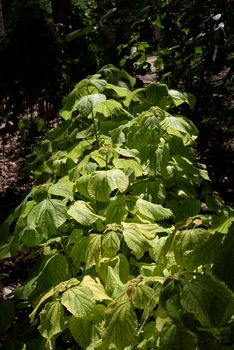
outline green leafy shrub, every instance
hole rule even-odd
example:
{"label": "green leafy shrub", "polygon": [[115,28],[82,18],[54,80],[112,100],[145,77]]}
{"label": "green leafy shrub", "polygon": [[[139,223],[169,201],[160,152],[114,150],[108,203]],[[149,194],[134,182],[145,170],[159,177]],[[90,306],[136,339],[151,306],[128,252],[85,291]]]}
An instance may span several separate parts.
{"label": "green leafy shrub", "polygon": [[[26,172],[33,171],[36,183],[21,205],[11,214],[1,228],[1,257],[9,257],[26,248],[32,249],[32,255],[36,261],[25,283],[13,292],[16,301],[24,302],[31,312],[30,318],[34,332],[38,328],[40,334],[34,341],[42,348],[59,349],[61,344],[79,343],[77,349],[171,349],[232,349],[233,331],[233,277],[230,270],[233,257],[233,211],[223,205],[222,201],[212,195],[208,185],[208,176],[204,166],[196,161],[192,145],[198,133],[193,123],[176,112],[179,105],[186,103],[193,107],[194,99],[189,94],[169,89],[165,84],[154,83],[144,88],[133,89],[134,79],[122,70],[107,65],[97,74],[80,81],[65,99],[60,114],[64,121],[56,128],[48,132],[32,157]],[[24,348],[32,346],[25,343]]]}

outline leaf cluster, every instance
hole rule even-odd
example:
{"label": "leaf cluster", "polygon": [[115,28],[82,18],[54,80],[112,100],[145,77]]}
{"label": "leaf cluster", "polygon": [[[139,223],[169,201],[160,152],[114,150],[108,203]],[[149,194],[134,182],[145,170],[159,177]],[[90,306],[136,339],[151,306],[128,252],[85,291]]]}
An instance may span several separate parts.
{"label": "leaf cluster", "polygon": [[[36,263],[32,268],[25,283],[13,292],[16,301],[20,300],[31,310],[30,319],[33,327],[39,331],[42,349],[59,349],[59,341],[77,342],[81,349],[115,349],[119,350],[142,349],[183,349],[232,348],[233,326],[233,278],[229,269],[223,276],[221,272],[231,264],[232,237],[234,216],[231,209],[224,206],[220,199],[212,197],[208,184],[208,176],[204,166],[196,161],[192,146],[198,132],[192,121],[176,113],[177,107],[185,102],[193,108],[193,98],[189,94],[169,89],[165,84],[154,83],[144,88],[133,89],[134,79],[123,70],[119,70],[112,66],[106,66],[98,73],[80,81],[65,99],[60,114],[63,120],[57,128],[49,131],[33,155],[26,171],[34,173],[36,181],[31,191],[1,227],[1,258],[9,257],[26,248],[32,248]],[[4,304],[4,308],[13,308],[8,305]],[[202,204],[208,208],[202,211]]]}

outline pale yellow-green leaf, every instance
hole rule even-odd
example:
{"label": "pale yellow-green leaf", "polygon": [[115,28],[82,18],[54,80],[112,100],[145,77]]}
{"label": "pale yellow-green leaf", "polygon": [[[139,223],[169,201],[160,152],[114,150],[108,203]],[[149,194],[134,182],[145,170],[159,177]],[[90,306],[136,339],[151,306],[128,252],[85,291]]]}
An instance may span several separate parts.
{"label": "pale yellow-green leaf", "polygon": [[115,302],[111,303],[107,309],[106,316],[106,321],[105,325],[103,341],[109,345],[114,344],[118,350],[124,350],[127,346],[131,345],[134,340],[136,336],[137,326],[137,318],[135,313],[130,302],[128,300],[123,302]]}
{"label": "pale yellow-green leaf", "polygon": [[103,251],[105,256],[110,257],[115,256],[117,253],[120,247],[120,242],[119,235],[117,232],[113,231],[108,231],[110,232],[107,232],[103,235],[102,246]]}
{"label": "pale yellow-green leaf", "polygon": [[134,173],[136,177],[142,176],[143,172],[143,170],[141,164],[137,161],[133,159],[129,159],[117,158],[118,159],[114,159],[113,162],[114,166],[119,169],[125,169],[127,168],[131,169]]}
{"label": "pale yellow-green leaf", "polygon": [[53,336],[55,336],[63,331],[64,327],[64,311],[62,306],[59,301],[54,301],[46,304],[40,314],[40,324],[38,328],[42,336],[50,340]]}
{"label": "pale yellow-green leaf", "polygon": [[147,218],[150,222],[154,222],[160,220],[166,219],[172,216],[173,214],[171,210],[167,208],[165,208],[161,205],[152,203],[147,201],[140,198],[136,201],[137,214],[141,216],[147,220]]}
{"label": "pale yellow-green leaf", "polygon": [[85,265],[87,270],[93,266],[98,265],[101,258],[101,249],[102,245],[101,242],[102,238],[101,234],[90,234],[88,240],[88,248],[86,251],[86,255],[85,257],[86,263]]}
{"label": "pale yellow-green leaf", "polygon": [[73,315],[80,318],[84,318],[89,319],[92,317],[93,309],[95,302],[92,293],[89,288],[78,286],[74,286],[65,291],[62,295],[61,300],[62,305],[65,306],[68,311]]}
{"label": "pale yellow-green leaf", "polygon": [[123,233],[124,239],[126,243],[136,257],[138,259],[139,259],[144,255],[145,251],[149,250],[152,246],[152,242],[144,236],[140,228],[138,227],[133,223],[122,223],[123,229]]}
{"label": "pale yellow-green leaf", "polygon": [[95,278],[92,277],[88,275],[85,275],[81,283],[80,282],[80,286],[85,286],[83,287],[89,288],[92,293],[93,297],[96,301],[111,300],[112,300],[105,292],[104,286],[103,286],[101,282],[97,277]]}
{"label": "pale yellow-green leaf", "polygon": [[82,225],[87,226],[91,225],[99,219],[101,219],[101,217],[95,213],[92,207],[87,203],[83,201],[76,201],[75,203],[71,205],[68,211],[68,215],[69,215]]}

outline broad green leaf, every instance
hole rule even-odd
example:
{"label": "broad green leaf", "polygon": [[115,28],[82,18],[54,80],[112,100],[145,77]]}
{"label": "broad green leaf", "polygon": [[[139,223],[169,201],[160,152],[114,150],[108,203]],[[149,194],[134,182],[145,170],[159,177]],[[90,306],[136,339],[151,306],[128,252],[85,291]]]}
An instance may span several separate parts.
{"label": "broad green leaf", "polygon": [[176,90],[170,89],[169,88],[168,93],[172,100],[176,107],[177,106],[178,106],[183,103],[186,103],[190,105],[190,101],[188,99],[187,95],[183,93]]}
{"label": "broad green leaf", "polygon": [[117,158],[119,159],[114,159],[113,162],[114,166],[119,169],[128,169],[128,168],[133,171],[136,177],[142,176],[143,172],[143,171],[142,167],[140,163],[133,159],[127,159]]}
{"label": "broad green leaf", "polygon": [[234,235],[232,230],[230,230],[230,231],[225,237],[222,243],[222,244],[219,245],[219,249],[218,253],[213,261],[214,261],[213,270],[214,274],[221,280],[225,282],[230,289],[234,290],[234,283],[233,272],[232,268],[228,267],[234,266]]}
{"label": "broad green leaf", "polygon": [[137,214],[138,212],[139,214],[139,215],[147,219],[151,222],[154,222],[159,220],[163,220],[168,218],[172,216],[173,214],[171,210],[162,206],[158,204],[151,203],[147,201],[142,199],[138,199],[136,203]]}
{"label": "broad green leaf", "polygon": [[81,266],[82,265],[80,264],[85,262],[86,252],[88,248],[88,242],[89,240],[87,236],[83,236],[85,237],[78,237],[75,242],[74,246],[72,247],[71,254],[71,258],[75,267],[76,267],[78,272],[79,272]]}
{"label": "broad green leaf", "polygon": [[50,340],[52,337],[57,335],[63,331],[64,327],[64,311],[62,306],[59,301],[54,301],[46,304],[43,310],[41,311],[40,316],[40,324],[38,328],[42,336]]}
{"label": "broad green leaf", "polygon": [[112,90],[116,92],[117,96],[122,97],[126,97],[129,93],[129,92],[126,88],[118,86],[108,83],[107,83],[105,87],[105,89]]}
{"label": "broad green leaf", "polygon": [[77,145],[73,146],[71,150],[68,152],[67,156],[71,159],[76,163],[77,163],[79,159],[83,154],[84,150],[88,150],[92,148],[92,143],[93,143],[95,139],[93,138],[89,138],[88,140],[84,140],[80,141]]}
{"label": "broad green leaf", "polygon": [[198,133],[198,131],[194,124],[189,120],[184,117],[168,115],[164,120],[160,123],[162,128],[168,132],[168,133],[173,135],[177,135],[176,131],[177,131],[190,135],[190,136],[199,134]]}
{"label": "broad green leaf", "polygon": [[94,75],[89,78],[89,84],[95,87],[99,92],[103,92],[105,90],[107,82],[105,81],[107,80],[101,79],[100,80],[101,75],[97,74]]}
{"label": "broad green leaf", "polygon": [[106,232],[103,236],[102,245],[103,252],[106,257],[111,257],[116,255],[120,247],[120,242],[119,235],[117,232],[113,231],[108,231],[110,232]]}
{"label": "broad green leaf", "polygon": [[99,171],[92,174],[89,183],[88,190],[91,196],[95,198],[96,200],[105,202],[109,200],[110,194],[113,190],[117,189],[121,192],[124,192],[127,188],[129,183],[128,178],[121,170],[117,169],[113,169],[111,170],[104,171]]}
{"label": "broad green leaf", "polygon": [[108,273],[108,266],[112,267],[116,271],[116,275],[120,277],[121,282],[126,283],[129,279],[129,262],[127,258],[124,254],[118,254],[116,257],[112,258],[103,258],[100,262],[100,266],[96,268],[98,272],[100,277],[103,281],[106,281]]}
{"label": "broad green leaf", "polygon": [[61,302],[71,314],[79,318],[81,318],[90,319],[92,316],[93,310],[95,303],[92,293],[89,288],[79,286],[75,286],[70,288],[63,293],[61,298]]}
{"label": "broad green leaf", "polygon": [[126,107],[129,107],[133,100],[138,100],[139,102],[139,98],[140,97],[136,96],[144,92],[146,90],[143,88],[139,88],[135,90],[127,95],[124,101],[125,102],[123,102]]}
{"label": "broad green leaf", "polygon": [[82,115],[83,116],[87,116],[92,112],[94,107],[106,100],[106,96],[102,94],[95,94],[97,93],[85,96],[82,96],[80,100],[79,101],[78,107],[80,112]]}
{"label": "broad green leaf", "polygon": [[113,298],[115,299],[117,297],[123,292],[125,286],[123,282],[121,280],[119,273],[119,266],[117,263],[114,267],[108,266],[107,269],[107,275],[105,281],[105,289],[108,294]]}
{"label": "broad green leaf", "polygon": [[152,288],[147,285],[143,283],[139,283],[134,290],[132,294],[132,301],[135,307],[142,309],[144,309],[147,307],[149,310],[154,307],[156,303],[155,292]]}
{"label": "broad green leaf", "polygon": [[73,190],[74,184],[70,181],[69,180],[67,176],[66,179],[62,178],[61,180],[54,184],[52,184],[48,191],[51,194],[56,196],[60,196],[68,199],[72,201],[73,199]]}
{"label": "broad green leaf", "polygon": [[85,286],[83,287],[89,288],[92,293],[93,298],[97,301],[109,300],[113,300],[105,293],[105,290],[103,286],[98,278],[94,278],[88,275],[85,275],[80,284],[81,287]]}
{"label": "broad green leaf", "polygon": [[82,225],[87,226],[91,225],[99,219],[101,218],[100,216],[96,214],[91,206],[87,203],[83,201],[76,201],[75,203],[71,205],[67,213],[78,222]]}
{"label": "broad green leaf", "polygon": [[144,255],[145,251],[150,250],[148,249],[152,247],[152,242],[143,235],[141,229],[136,226],[136,225],[129,223],[122,223],[123,229],[123,233],[124,239],[126,243],[136,257],[138,259],[139,259]]}
{"label": "broad green leaf", "polygon": [[137,324],[137,320],[136,315],[129,301],[124,301],[122,302],[114,302],[109,305],[107,309],[106,316],[106,320],[103,339],[105,344],[106,343],[109,345],[113,343],[119,350],[124,350],[127,346],[131,345],[134,340],[136,336]]}
{"label": "broad green leaf", "polygon": [[208,230],[212,233],[219,232],[225,234],[227,234],[229,230],[229,229],[232,224],[234,220],[234,216],[232,215],[228,217],[224,217],[216,219],[210,229]]}
{"label": "broad green leaf", "polygon": [[99,265],[99,262],[101,258],[101,253],[102,243],[101,245],[102,236],[99,234],[91,234],[89,235],[88,244],[88,248],[86,252],[86,269],[88,269],[92,267],[92,266]]}
{"label": "broad green leaf", "polygon": [[99,113],[100,114],[102,115],[106,118],[111,118],[113,114],[115,114],[117,110],[121,109],[122,107],[120,103],[114,100],[110,99],[108,100],[106,100],[94,107],[93,112],[97,117]]}
{"label": "broad green leaf", "polygon": [[135,149],[129,149],[121,147],[117,147],[113,149],[119,154],[124,157],[131,158],[135,158],[133,159],[139,160],[139,151],[138,151]]}
{"label": "broad green leaf", "polygon": [[143,194],[144,195],[143,199],[147,200],[149,202],[157,204],[163,204],[165,200],[166,196],[166,192],[164,183],[161,181],[144,181],[144,180],[136,183],[132,186],[132,190],[134,195],[139,196]]}
{"label": "broad green leaf", "polygon": [[62,201],[55,199],[46,199],[41,202],[35,206],[33,208],[30,212],[27,218],[27,224],[29,228],[35,229],[39,229],[39,233],[40,232],[47,237],[51,236],[56,234],[56,229],[62,225],[66,221],[67,217],[66,212],[66,205]]}
{"label": "broad green leaf", "polygon": [[234,301],[233,294],[227,287],[224,283],[216,279],[210,275],[201,275],[191,281],[184,286],[181,296],[181,302],[184,308],[187,312],[193,313],[198,320],[206,327],[220,327],[224,326],[227,321],[234,310]]}
{"label": "broad green leaf", "polygon": [[76,187],[79,193],[83,196],[87,198],[91,198],[88,191],[88,186],[91,175],[84,175],[80,177],[76,182]]}
{"label": "broad green leaf", "polygon": [[109,184],[107,175],[107,171],[99,171],[91,175],[88,186],[88,191],[91,197],[92,197],[99,201],[106,202],[109,200],[110,194],[112,190]]}
{"label": "broad green leaf", "polygon": [[116,197],[110,200],[110,201],[106,210],[105,214],[107,223],[115,223],[119,224],[126,219],[128,212],[126,205],[125,198],[123,198],[120,196],[121,197]]}
{"label": "broad green leaf", "polygon": [[35,230],[25,229],[24,232],[24,236],[23,234],[22,240],[25,244],[28,247],[32,247],[38,245],[40,245],[43,240],[43,236]]}
{"label": "broad green leaf", "polygon": [[48,299],[52,296],[54,295],[55,291],[55,290],[56,289],[52,288],[50,289],[42,295],[36,300],[35,306],[33,310],[29,316],[32,323],[34,321],[35,317],[36,314],[40,306]]}
{"label": "broad green leaf", "polygon": [[197,348],[197,338],[195,334],[196,333],[191,332],[181,325],[177,325],[173,323],[166,323],[163,328],[160,339],[160,350],[196,350]]}
{"label": "broad green leaf", "polygon": [[91,320],[87,319],[78,318],[74,316],[72,316],[69,321],[69,328],[73,337],[76,341],[81,347],[83,349],[87,349],[87,348],[91,342],[95,334],[95,329],[94,325]]}
{"label": "broad green leaf", "polygon": [[41,282],[47,283],[51,286],[55,286],[60,282],[67,279],[68,268],[68,264],[66,259],[62,254],[58,253],[51,258],[46,266],[46,267],[41,278]]}
{"label": "broad green leaf", "polygon": [[209,234],[207,230],[197,228],[183,231],[177,233],[174,243],[174,250],[177,263],[183,266],[187,266],[187,263],[189,263],[191,254],[193,256],[194,251],[195,251],[201,247],[208,239],[209,238]]}
{"label": "broad green leaf", "polygon": [[186,263],[187,268],[193,270],[193,269],[202,265],[205,265],[214,263],[216,259],[220,254],[221,256],[221,248],[222,244],[223,236],[222,234],[217,233],[213,235],[210,235],[208,239],[201,245],[200,244],[198,248],[193,250],[188,256]]}
{"label": "broad green leaf", "polygon": [[157,106],[163,106],[165,97],[168,95],[168,89],[167,85],[158,83],[152,83],[146,87],[146,98],[152,105]]}

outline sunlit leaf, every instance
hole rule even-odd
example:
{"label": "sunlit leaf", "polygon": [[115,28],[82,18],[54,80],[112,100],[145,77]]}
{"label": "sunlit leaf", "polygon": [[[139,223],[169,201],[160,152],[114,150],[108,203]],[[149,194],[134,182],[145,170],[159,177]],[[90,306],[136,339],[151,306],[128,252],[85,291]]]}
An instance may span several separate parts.
{"label": "sunlit leaf", "polygon": [[123,302],[114,302],[108,307],[106,315],[106,319],[104,335],[104,342],[111,344],[113,343],[120,350],[124,350],[128,345],[132,344],[133,339],[136,335],[137,323],[137,319],[135,314],[129,301]]}
{"label": "sunlit leaf", "polygon": [[86,226],[88,226],[92,224],[102,217],[96,214],[91,206],[87,203],[83,201],[77,201],[71,205],[67,213],[78,222],[83,225]]}
{"label": "sunlit leaf", "polygon": [[89,288],[78,286],[74,286],[76,287],[72,287],[65,291],[62,295],[61,302],[71,314],[79,318],[91,319],[92,315],[92,314],[94,306],[94,299],[92,293]]}
{"label": "sunlit leaf", "polygon": [[41,202],[35,206],[33,208],[30,212],[27,218],[27,223],[29,228],[38,228],[43,235],[50,236],[56,234],[56,229],[62,225],[66,221],[67,217],[66,212],[66,205],[62,201],[55,199],[46,199]]}
{"label": "sunlit leaf", "polygon": [[52,337],[62,332],[64,328],[64,313],[63,308],[59,301],[54,301],[46,304],[40,314],[40,323],[39,328],[38,328],[42,336],[50,340]]}

